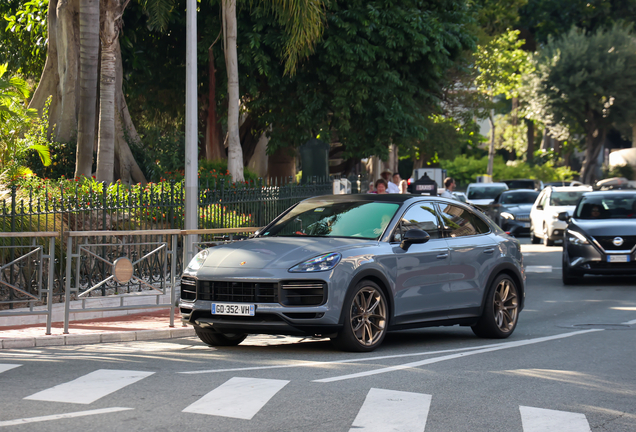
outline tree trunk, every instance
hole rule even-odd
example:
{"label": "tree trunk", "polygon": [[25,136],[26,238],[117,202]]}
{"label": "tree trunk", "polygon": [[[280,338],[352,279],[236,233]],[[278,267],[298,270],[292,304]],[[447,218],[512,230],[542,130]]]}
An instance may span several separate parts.
{"label": "tree trunk", "polygon": [[54,133],[53,139],[60,142],[69,142],[73,133],[77,128],[77,119],[78,93],[76,89],[78,85],[79,43],[79,23],[76,18],[79,14],[79,0],[50,0],[47,16],[48,24],[48,47],[46,63],[38,86],[28,107],[35,108],[42,116],[47,98],[52,98],[49,110],[49,134]]}
{"label": "tree trunk", "polygon": [[296,173],[296,150],[291,148],[280,148],[268,157],[268,175],[270,184],[286,184],[291,176],[292,180],[294,180]]}
{"label": "tree trunk", "polygon": [[237,36],[236,0],[223,0],[223,19],[225,50],[225,56],[228,79],[228,169],[232,177],[233,181],[244,181],[243,164],[243,158],[239,135],[239,92],[237,50],[236,42]]}
{"label": "tree trunk", "polygon": [[526,161],[529,165],[533,165],[534,161],[534,143],[535,129],[533,120],[526,119],[527,131],[527,148]]}
{"label": "tree trunk", "polygon": [[635,124],[633,125],[632,126],[632,148],[636,148],[636,124]]}
{"label": "tree trunk", "polygon": [[489,148],[488,160],[487,171],[487,175],[491,176],[493,175],[494,159],[495,132],[494,113],[492,109],[489,116],[489,121],[491,128],[491,136]]}
{"label": "tree trunk", "polygon": [[95,134],[97,95],[98,59],[99,51],[99,0],[80,0],[80,93],[79,102],[77,147],[75,177],[83,176],[90,177],[92,173],[93,150],[95,143]]}
{"label": "tree trunk", "polygon": [[121,16],[121,5],[119,0],[103,0],[101,4],[100,17],[100,37],[102,49],[101,58],[100,93],[99,128],[97,163],[97,181],[109,183],[114,182],[115,149],[115,107],[116,61],[115,45],[119,34],[118,16]]}
{"label": "tree trunk", "polygon": [[581,172],[581,181],[585,184],[593,185],[596,180],[598,180],[595,172],[598,165],[597,159],[605,141],[606,133],[606,129],[588,130],[586,134],[586,149],[585,158]]}
{"label": "tree trunk", "polygon": [[227,158],[225,151],[218,114],[216,108],[216,84],[213,45],[208,48],[209,66],[209,103],[206,121],[206,127],[205,152],[207,160],[218,160]]}

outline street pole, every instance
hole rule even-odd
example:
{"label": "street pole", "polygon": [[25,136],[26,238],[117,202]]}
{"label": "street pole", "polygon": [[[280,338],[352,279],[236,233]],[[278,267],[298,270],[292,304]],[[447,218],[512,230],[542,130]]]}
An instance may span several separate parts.
{"label": "street pole", "polygon": [[[186,19],[187,30],[186,41],[186,103],[185,168],[185,230],[194,230],[198,228],[197,220],[198,198],[198,144],[197,115],[197,64],[196,53],[197,15],[196,11],[197,5],[197,0],[187,0]],[[187,235],[184,240],[184,266],[188,263],[194,254],[194,244],[197,240],[198,235]]]}

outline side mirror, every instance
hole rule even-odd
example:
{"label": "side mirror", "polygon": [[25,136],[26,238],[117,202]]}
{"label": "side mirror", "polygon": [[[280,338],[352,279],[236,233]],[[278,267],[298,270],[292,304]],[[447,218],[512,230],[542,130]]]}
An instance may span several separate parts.
{"label": "side mirror", "polygon": [[560,212],[558,215],[558,220],[568,222],[570,218],[568,212]]}
{"label": "side mirror", "polygon": [[408,250],[411,244],[421,244],[425,243],[430,240],[430,235],[426,232],[422,230],[418,229],[410,229],[404,234],[402,242],[401,241],[400,246],[404,251]]}
{"label": "side mirror", "polygon": [[538,210],[542,210],[544,209],[542,205],[537,205],[536,209]]}

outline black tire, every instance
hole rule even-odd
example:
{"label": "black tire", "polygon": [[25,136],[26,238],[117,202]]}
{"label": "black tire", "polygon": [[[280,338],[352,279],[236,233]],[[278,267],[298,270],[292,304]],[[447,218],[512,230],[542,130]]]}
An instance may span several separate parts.
{"label": "black tire", "polygon": [[575,285],[581,282],[582,274],[576,271],[572,270],[567,261],[566,257],[565,250],[563,254],[562,267],[562,281],[564,285]]}
{"label": "black tire", "polygon": [[530,239],[532,244],[539,244],[541,241],[542,240],[535,236],[533,227],[531,227],[530,230]]}
{"label": "black tire", "polygon": [[389,307],[383,290],[374,282],[367,280],[362,280],[347,295],[343,304],[343,327],[337,336],[331,339],[337,348],[344,351],[359,352],[369,352],[377,348],[382,342],[387,332],[389,319]]}
{"label": "black tire", "polygon": [[518,322],[519,306],[519,292],[515,282],[508,274],[500,274],[494,280],[487,293],[482,314],[478,322],[472,328],[473,332],[479,337],[501,339],[509,337],[514,331]]}
{"label": "black tire", "polygon": [[549,238],[549,234],[547,229],[548,228],[544,226],[543,238],[543,242],[544,246],[549,247],[554,245],[554,240],[552,240]]}
{"label": "black tire", "polygon": [[194,327],[196,334],[200,339],[201,341],[210,346],[235,346],[241,343],[247,336],[247,334],[227,334],[218,332],[213,330],[203,329],[199,327]]}

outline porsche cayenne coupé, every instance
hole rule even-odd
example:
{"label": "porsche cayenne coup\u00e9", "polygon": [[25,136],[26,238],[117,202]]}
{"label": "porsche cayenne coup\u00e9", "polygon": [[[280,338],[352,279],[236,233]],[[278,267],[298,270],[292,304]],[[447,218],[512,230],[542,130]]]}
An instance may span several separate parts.
{"label": "porsche cayenne coup\u00e9", "polygon": [[240,344],[248,334],[279,334],[330,338],[338,348],[350,351],[371,351],[380,345],[388,331],[420,327],[456,325],[470,326],[477,336],[503,339],[513,333],[524,305],[525,277],[519,242],[506,234],[488,218],[473,208],[458,201],[435,197],[408,195],[361,194],[313,197],[292,206],[251,238],[203,250],[192,259],[182,276],[180,307],[183,321],[193,326],[202,341],[212,346]]}

